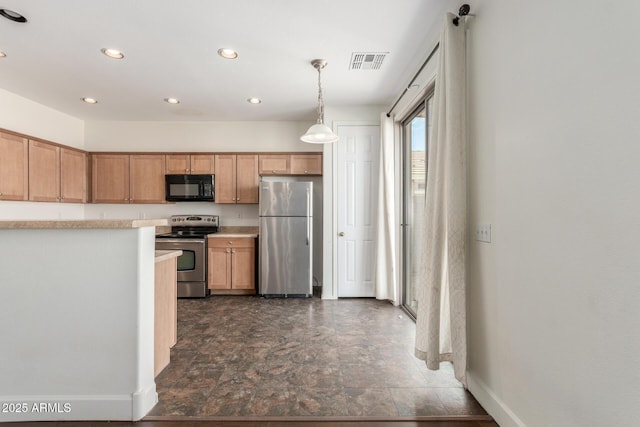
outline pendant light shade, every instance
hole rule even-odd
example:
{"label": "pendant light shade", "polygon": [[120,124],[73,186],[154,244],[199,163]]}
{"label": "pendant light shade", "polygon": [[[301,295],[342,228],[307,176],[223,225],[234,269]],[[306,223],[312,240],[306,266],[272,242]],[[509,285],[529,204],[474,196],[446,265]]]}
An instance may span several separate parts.
{"label": "pendant light shade", "polygon": [[321,123],[318,123],[311,126],[308,130],[301,138],[302,141],[309,143],[319,144],[328,143],[333,143],[338,141],[338,136],[333,133],[331,129],[327,126]]}
{"label": "pendant light shade", "polygon": [[304,142],[315,144],[333,143],[338,141],[338,136],[334,134],[330,128],[324,124],[324,105],[321,81],[321,70],[327,65],[327,61],[320,59],[314,59],[311,63],[314,68],[318,71],[318,98],[317,115],[318,113],[317,123],[311,126],[308,130],[300,139]]}

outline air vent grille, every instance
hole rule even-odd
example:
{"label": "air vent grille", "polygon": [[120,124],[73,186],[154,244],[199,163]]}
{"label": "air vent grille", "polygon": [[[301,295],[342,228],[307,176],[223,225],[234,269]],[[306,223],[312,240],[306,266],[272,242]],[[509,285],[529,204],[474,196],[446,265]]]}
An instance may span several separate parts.
{"label": "air vent grille", "polygon": [[387,52],[353,52],[351,58],[349,70],[379,70],[382,66],[384,60],[389,53]]}

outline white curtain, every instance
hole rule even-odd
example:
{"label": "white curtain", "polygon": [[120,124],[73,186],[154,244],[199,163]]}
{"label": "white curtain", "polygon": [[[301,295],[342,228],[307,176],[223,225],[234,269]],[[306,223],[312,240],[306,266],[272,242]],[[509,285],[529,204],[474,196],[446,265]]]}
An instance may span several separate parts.
{"label": "white curtain", "polygon": [[457,27],[452,22],[455,15],[448,13],[445,18],[441,35],[439,51],[439,67],[436,79],[434,99],[433,127],[428,149],[428,165],[426,191],[425,252],[423,282],[418,291],[418,308],[416,324],[416,356],[426,361],[427,368],[437,370],[441,361],[448,360],[453,362],[456,378],[466,386],[467,343],[466,328],[466,289],[465,266],[466,211],[466,177],[465,58],[466,54],[464,18]]}
{"label": "white curtain", "polygon": [[388,118],[385,113],[381,113],[380,164],[378,195],[377,226],[377,242],[375,266],[375,292],[376,298],[390,300],[395,305],[399,304],[396,276],[397,272],[396,265],[396,243],[394,187],[394,137],[395,131],[393,118]]}

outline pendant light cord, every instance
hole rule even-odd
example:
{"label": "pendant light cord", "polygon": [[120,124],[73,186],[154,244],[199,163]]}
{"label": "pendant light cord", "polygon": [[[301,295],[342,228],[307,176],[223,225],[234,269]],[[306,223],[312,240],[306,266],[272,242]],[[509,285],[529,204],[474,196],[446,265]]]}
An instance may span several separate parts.
{"label": "pendant light cord", "polygon": [[324,105],[322,89],[321,82],[321,71],[322,67],[321,66],[317,66],[318,76],[318,101],[317,112],[318,116],[317,123],[320,124],[324,124]]}

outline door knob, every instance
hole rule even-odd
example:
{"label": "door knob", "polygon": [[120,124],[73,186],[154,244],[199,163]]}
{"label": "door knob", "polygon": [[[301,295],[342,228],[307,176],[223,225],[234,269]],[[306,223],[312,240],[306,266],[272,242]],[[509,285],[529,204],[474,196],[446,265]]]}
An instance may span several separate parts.
{"label": "door knob", "polygon": [[339,232],[339,236],[341,237],[345,236],[345,232]]}

